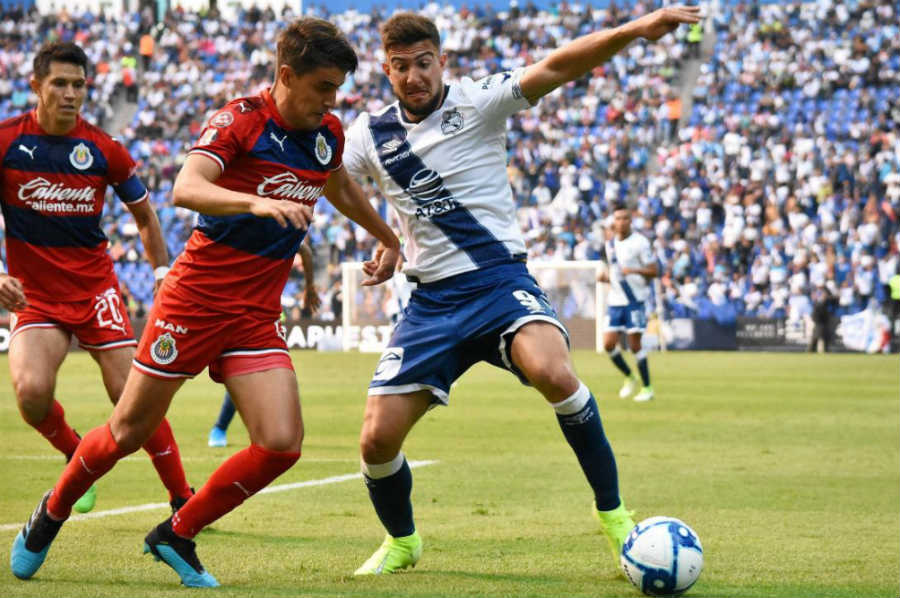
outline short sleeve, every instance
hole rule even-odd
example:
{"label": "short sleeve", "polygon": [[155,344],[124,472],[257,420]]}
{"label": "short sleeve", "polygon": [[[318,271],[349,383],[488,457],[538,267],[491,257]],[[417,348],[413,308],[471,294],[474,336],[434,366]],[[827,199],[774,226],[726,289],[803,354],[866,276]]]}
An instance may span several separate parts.
{"label": "short sleeve", "polygon": [[523,96],[520,86],[520,81],[525,69],[522,68],[491,75],[475,81],[465,78],[460,83],[463,91],[478,111],[490,120],[503,121],[516,112],[532,107],[528,99]]}
{"label": "short sleeve", "polygon": [[114,139],[109,139],[107,160],[108,166],[107,181],[113,188],[117,196],[126,204],[133,204],[145,199],[148,194],[146,187],[135,173],[137,165],[125,147],[118,141]]}
{"label": "short sleeve", "polygon": [[247,136],[249,126],[252,126],[252,119],[257,118],[258,111],[253,111],[246,114],[236,113],[230,106],[226,106],[211,117],[202,132],[197,142],[188,153],[203,155],[217,162],[223,172],[228,164],[236,158],[243,150],[243,142]]}
{"label": "short sleeve", "polygon": [[343,159],[345,168],[353,178],[360,180],[370,176],[369,165],[366,149],[366,135],[368,135],[367,120],[368,122],[368,115],[363,113],[356,119],[347,132],[347,136]]}

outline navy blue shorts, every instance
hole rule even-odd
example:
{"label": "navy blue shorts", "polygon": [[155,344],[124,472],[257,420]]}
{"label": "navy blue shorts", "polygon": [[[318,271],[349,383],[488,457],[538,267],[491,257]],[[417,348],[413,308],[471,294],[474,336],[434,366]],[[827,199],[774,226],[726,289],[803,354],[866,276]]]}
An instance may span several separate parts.
{"label": "navy blue shorts", "polygon": [[643,333],[647,325],[647,320],[645,308],[643,303],[635,303],[624,306],[609,306],[607,309],[605,331],[624,331],[627,333],[635,333],[639,332]]}
{"label": "navy blue shorts", "polygon": [[568,340],[568,333],[547,298],[523,263],[512,263],[464,273],[434,283],[422,284],[415,290],[376,367],[369,389],[369,395],[403,394],[429,389],[437,401],[447,405],[450,387],[466,370],[479,361],[484,361],[515,373],[524,384],[529,383],[513,364],[509,351],[512,338],[525,323],[543,321],[557,326]]}

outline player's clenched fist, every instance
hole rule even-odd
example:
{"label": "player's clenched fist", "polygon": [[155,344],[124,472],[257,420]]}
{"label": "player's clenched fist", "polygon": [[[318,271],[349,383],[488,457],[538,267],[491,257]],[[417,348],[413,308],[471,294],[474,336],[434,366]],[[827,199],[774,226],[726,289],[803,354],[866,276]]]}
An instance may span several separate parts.
{"label": "player's clenched fist", "polygon": [[6,274],[0,274],[0,306],[9,311],[19,311],[24,309],[27,305],[26,299],[22,285],[18,279]]}
{"label": "player's clenched fist", "polygon": [[251,205],[251,212],[254,216],[273,218],[283,227],[290,225],[297,229],[306,229],[311,221],[313,212],[311,207],[306,205],[283,200],[275,200],[267,198],[260,198]]}

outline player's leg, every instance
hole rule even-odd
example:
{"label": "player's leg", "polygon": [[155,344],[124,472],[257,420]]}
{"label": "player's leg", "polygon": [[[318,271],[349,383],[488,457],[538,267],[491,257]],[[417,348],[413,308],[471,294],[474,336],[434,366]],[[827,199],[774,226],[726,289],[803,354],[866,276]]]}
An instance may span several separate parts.
{"label": "player's leg", "polygon": [[594,493],[596,513],[613,551],[613,558],[617,564],[625,538],[634,524],[619,495],[617,466],[612,449],[604,432],[596,401],[591,392],[576,376],[565,339],[557,326],[546,322],[529,322],[516,331],[510,346],[510,356],[513,364],[525,377],[551,404],[556,412],[558,422],[566,439],[572,448]]}
{"label": "player's leg", "polygon": [[235,407],[231,397],[230,393],[226,390],[218,418],[210,432],[208,440],[208,446],[213,447],[223,447],[227,446],[227,430],[235,414]]}
{"label": "player's leg", "polygon": [[642,339],[643,329],[635,331],[628,331],[627,336],[630,349],[635,357],[640,375],[642,387],[637,395],[635,395],[634,400],[640,402],[648,401],[654,398],[653,390],[650,381],[649,368],[647,354],[646,350],[642,346]]}
{"label": "player's leg", "polygon": [[[152,463],[169,494],[170,504],[175,511],[193,494],[187,482],[180,456],[180,452],[169,422],[164,417],[160,424],[143,446],[144,450],[149,454]],[[109,398],[115,405],[120,397],[131,368],[135,347],[125,346],[103,350],[99,349],[90,350],[91,355],[99,365]]]}
{"label": "player's leg", "polygon": [[196,555],[193,539],[202,529],[234,509],[262,489],[287,470],[299,459],[303,435],[303,427],[296,378],[292,368],[281,367],[273,369],[226,377],[226,385],[247,427],[251,442],[249,447],[235,454],[223,463],[196,494],[175,514],[152,530],[145,540],[145,549],[174,569],[186,586],[209,587],[219,585],[214,577],[205,570]]}
{"label": "player's leg", "polygon": [[603,336],[604,349],[617,369],[623,373],[625,377],[623,384],[619,391],[619,398],[627,398],[637,389],[637,381],[625,360],[619,347],[620,332],[624,330],[625,308],[617,306],[609,306],[608,311],[606,329]]}
{"label": "player's leg", "polygon": [[24,420],[35,429],[69,460],[74,453],[80,439],[66,422],[63,407],[54,397],[57,372],[65,357],[69,344],[69,334],[60,328],[49,326],[34,326],[16,329],[10,343],[8,357],[12,381],[18,408]]}
{"label": "player's leg", "polygon": [[[10,367],[18,405],[25,421],[31,425],[69,460],[75,452],[80,438],[65,420],[65,412],[62,406],[54,397],[57,372],[67,352],[70,340],[68,332],[54,326],[37,324],[26,328],[13,336],[9,353]],[[93,509],[96,501],[96,490],[92,485],[75,504],[77,512],[86,513]]]}
{"label": "player's leg", "polygon": [[81,439],[77,449],[52,490],[45,495],[25,527],[14,540],[10,561],[13,574],[22,579],[28,579],[38,570],[45,558],[51,544],[62,524],[68,517],[74,504],[94,482],[110,470],[120,459],[141,447],[160,424],[175,392],[184,381],[180,378],[166,380],[149,377],[134,369],[126,383],[120,399],[107,423],[92,430]]}
{"label": "player's leg", "polygon": [[360,438],[361,465],[370,498],[377,515],[387,531],[387,537],[382,545],[354,574],[359,575],[389,573],[415,564],[421,555],[422,543],[415,529],[411,499],[412,483],[412,473],[401,449],[404,440],[412,428],[432,404],[433,396],[429,389],[406,394],[369,395],[367,401]]}

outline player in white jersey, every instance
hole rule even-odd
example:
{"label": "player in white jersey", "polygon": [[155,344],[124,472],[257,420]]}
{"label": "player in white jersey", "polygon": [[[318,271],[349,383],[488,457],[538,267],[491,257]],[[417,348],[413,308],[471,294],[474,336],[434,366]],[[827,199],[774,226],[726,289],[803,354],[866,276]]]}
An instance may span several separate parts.
{"label": "player in white jersey", "polygon": [[[514,112],[529,108],[550,91],[591,71],[637,38],[657,39],[683,23],[699,22],[699,10],[694,7],[667,7],[616,28],[580,37],[526,68],[446,85],[441,79],[446,56],[440,53],[440,35],[432,21],[412,13],[395,14],[380,28],[386,61],[383,67],[398,101],[378,112],[362,114],[349,130],[343,161],[351,175],[372,178],[397,212],[405,240],[406,273],[418,285],[375,370],[370,387],[360,441],[362,468],[373,506],[388,533],[383,545],[355,572],[359,575],[387,573],[416,564],[422,552],[422,541],[414,526],[411,501],[412,477],[401,447],[407,433],[434,403],[447,403],[451,384],[474,363],[486,361],[515,373],[523,382],[535,387],[554,408],[559,424],[594,492],[594,511],[611,546],[617,569],[622,544],[634,523],[620,498],[615,460],[603,430],[594,396],[577,377],[568,351],[567,334],[546,297],[524,266],[525,246],[515,220],[516,206],[506,174],[506,121]],[[373,261],[363,266],[366,273],[375,266]]]}
{"label": "player in white jersey", "polygon": [[637,381],[623,357],[619,348],[619,333],[624,332],[628,338],[629,347],[635,356],[643,387],[633,400],[641,402],[651,400],[654,396],[650,380],[646,351],[642,347],[642,336],[646,326],[646,312],[645,303],[650,296],[649,281],[658,275],[657,261],[653,255],[650,243],[644,236],[631,230],[631,213],[625,204],[618,203],[613,206],[613,238],[605,242],[605,260],[608,267],[598,275],[598,281],[610,283],[604,338],[604,347],[614,364],[625,376],[625,381],[619,392],[620,398],[627,398],[633,393],[637,385]]}

